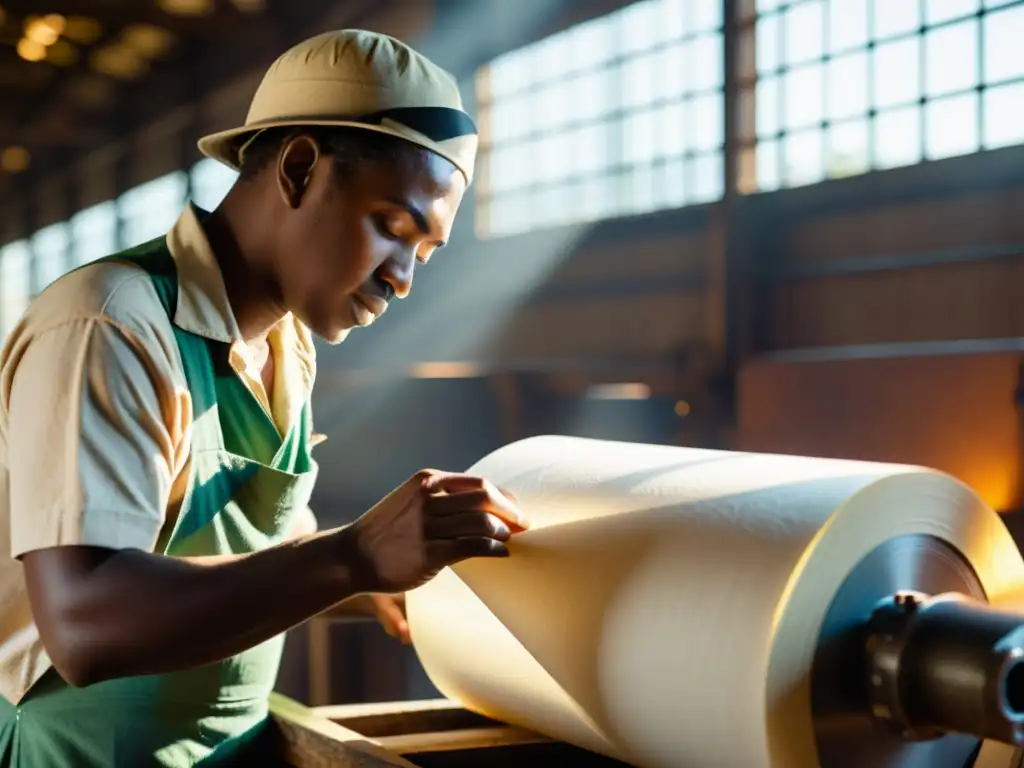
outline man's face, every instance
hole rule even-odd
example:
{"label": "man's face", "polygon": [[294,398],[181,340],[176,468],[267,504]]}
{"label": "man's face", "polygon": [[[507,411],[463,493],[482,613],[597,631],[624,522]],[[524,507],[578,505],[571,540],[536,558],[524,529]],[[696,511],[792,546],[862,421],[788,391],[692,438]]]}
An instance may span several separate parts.
{"label": "man's face", "polygon": [[[332,344],[341,342],[353,327],[369,325],[386,310],[388,298],[408,296],[416,267],[427,262],[435,250],[446,243],[465,190],[465,179],[452,163],[426,150],[413,149],[403,161],[384,164],[360,162],[340,180],[328,155],[312,153],[314,164],[301,165],[304,148],[285,147],[277,170],[283,195],[289,184],[305,184],[296,203],[294,199],[280,229],[279,252],[284,261],[277,270],[285,306],[321,338]],[[288,152],[295,152],[297,166],[289,167]],[[301,174],[293,174],[293,167],[305,168]]]}

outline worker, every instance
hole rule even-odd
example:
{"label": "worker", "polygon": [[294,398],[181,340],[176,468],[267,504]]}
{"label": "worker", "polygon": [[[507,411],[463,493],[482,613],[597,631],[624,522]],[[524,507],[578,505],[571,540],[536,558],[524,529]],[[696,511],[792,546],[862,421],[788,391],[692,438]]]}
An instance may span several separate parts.
{"label": "worker", "polygon": [[290,49],[271,66],[254,96],[245,126],[201,139],[200,151],[241,171],[238,180],[217,210],[207,213],[189,204],[167,235],[73,271],[47,288],[27,310],[0,358],[0,705],[0,765],[13,768],[85,768],[250,765],[268,731],[268,703],[288,629],[356,595],[402,595],[463,558],[508,556],[507,539],[526,525],[513,500],[480,477],[427,470],[417,473],[350,525],[320,532],[308,504],[317,472],[310,398],[316,370],[313,334],[332,345],[384,314],[390,300],[408,296],[417,264],[426,263],[447,239],[472,174],[478,138],[452,77],[410,47],[385,35],[347,29],[317,36]]}

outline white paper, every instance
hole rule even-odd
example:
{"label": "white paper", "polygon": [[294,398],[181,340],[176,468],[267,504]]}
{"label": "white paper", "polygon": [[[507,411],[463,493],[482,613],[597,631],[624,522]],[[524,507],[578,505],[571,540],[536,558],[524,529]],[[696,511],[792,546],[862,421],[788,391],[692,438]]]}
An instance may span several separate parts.
{"label": "white paper", "polygon": [[474,711],[647,768],[806,768],[817,765],[810,712],[809,675],[819,630],[832,598],[853,567],[876,546],[902,533],[932,534],[963,551],[992,600],[1024,585],[1024,563],[1002,521],[968,487],[937,471],[903,466],[679,448],[557,437],[523,440],[490,454],[469,470],[516,494],[532,529],[514,538],[508,560],[467,560],[409,595],[408,610],[414,645],[429,676],[442,693]]}

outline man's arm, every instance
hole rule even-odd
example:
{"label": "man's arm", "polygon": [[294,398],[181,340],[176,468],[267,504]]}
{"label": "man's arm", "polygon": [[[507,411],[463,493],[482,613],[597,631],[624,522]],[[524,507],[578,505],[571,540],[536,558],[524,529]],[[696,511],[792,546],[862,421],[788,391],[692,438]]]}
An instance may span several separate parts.
{"label": "man's arm", "polygon": [[248,555],[179,559],[133,550],[118,550],[81,546],[65,546],[30,552],[23,557],[34,617],[55,668],[69,684],[82,686],[120,677],[170,672],[208,664],[241,652],[288,629],[354,594],[355,577],[344,565],[354,561],[346,552],[345,533],[328,531]]}
{"label": "man's arm", "polygon": [[213,662],[257,644],[352,595],[352,576],[342,564],[351,562],[343,533],[331,532],[306,536],[253,555],[185,560],[150,554],[161,529],[173,478],[180,464],[191,417],[190,402],[171,356],[173,340],[160,339],[160,328],[146,329],[144,317],[133,324],[93,320],[61,323],[30,339],[3,378],[10,382],[8,446],[12,555],[23,561],[33,614],[45,647],[59,673],[72,684],[84,685],[116,677],[165,672]]}

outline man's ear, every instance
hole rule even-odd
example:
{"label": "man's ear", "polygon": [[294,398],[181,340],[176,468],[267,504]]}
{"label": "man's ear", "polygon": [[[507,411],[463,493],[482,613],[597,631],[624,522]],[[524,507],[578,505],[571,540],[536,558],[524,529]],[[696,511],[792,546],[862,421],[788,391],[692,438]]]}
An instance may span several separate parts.
{"label": "man's ear", "polygon": [[307,134],[299,134],[286,140],[282,147],[278,157],[277,172],[278,187],[286,204],[293,209],[298,207],[309,185],[312,171],[320,156],[320,148],[315,139]]}

